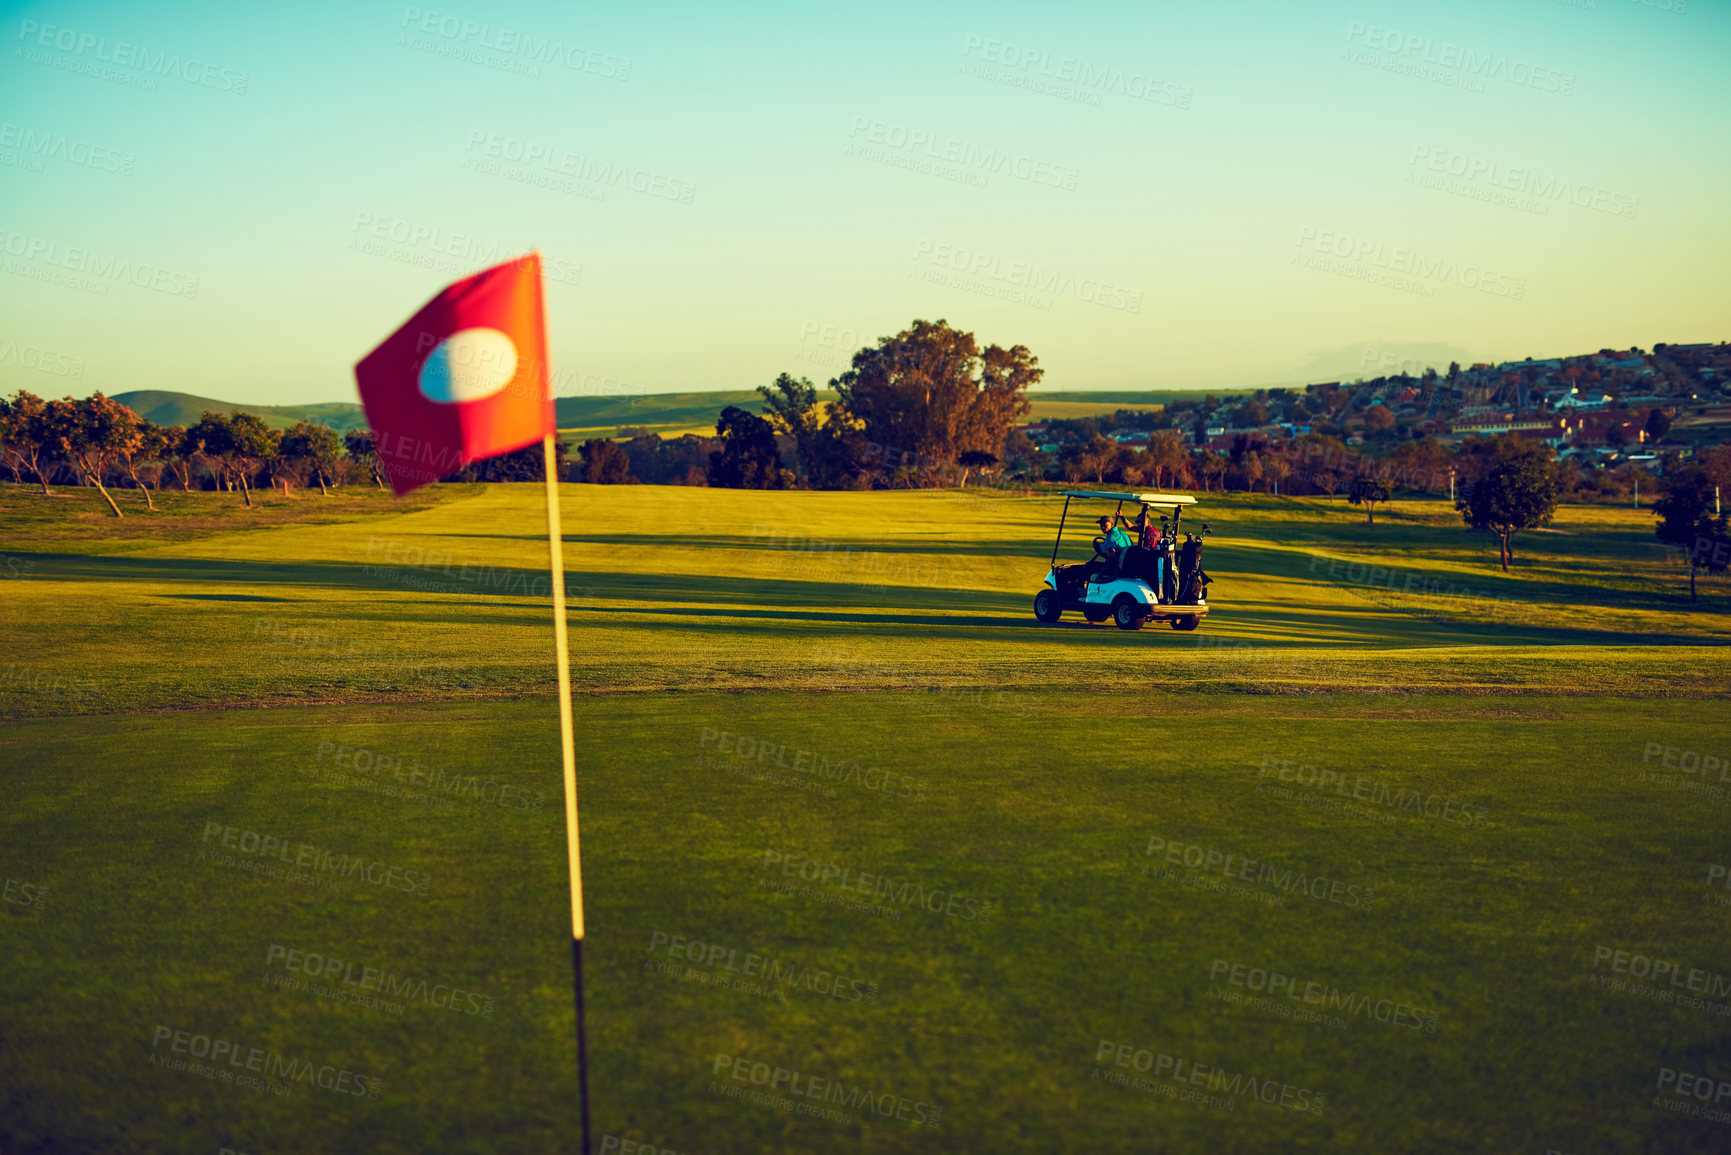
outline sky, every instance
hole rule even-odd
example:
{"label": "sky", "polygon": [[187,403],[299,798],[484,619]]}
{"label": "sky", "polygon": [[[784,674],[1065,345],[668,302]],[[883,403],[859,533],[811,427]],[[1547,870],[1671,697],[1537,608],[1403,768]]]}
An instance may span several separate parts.
{"label": "sky", "polygon": [[544,254],[555,391],[559,396],[753,388],[785,370],[822,384],[844,369],[851,350],[921,319],[943,318],[988,343],[1028,345],[1047,371],[1043,390],[1232,388],[1367,376],[1396,368],[1731,338],[1731,7],[1721,0],[1277,3],[588,5],[459,1],[440,8],[350,0],[326,4],[0,3],[0,388],[53,396],[165,388],[256,405],[355,400],[353,364],[447,282],[535,247]]}

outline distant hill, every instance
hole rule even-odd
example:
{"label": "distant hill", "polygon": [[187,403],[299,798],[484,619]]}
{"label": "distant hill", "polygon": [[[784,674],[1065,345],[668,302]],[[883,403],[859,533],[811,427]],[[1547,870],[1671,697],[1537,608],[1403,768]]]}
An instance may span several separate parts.
{"label": "distant hill", "polygon": [[148,420],[163,425],[190,425],[197,422],[205,410],[226,413],[243,412],[258,416],[273,428],[284,429],[302,420],[325,424],[339,431],[366,426],[360,405],[352,402],[336,402],[286,406],[265,406],[234,403],[172,391],[141,390],[115,394],[112,398]]}
{"label": "distant hill", "polygon": [[[713,430],[722,409],[730,404],[760,414],[765,402],[754,390],[712,392],[564,397],[555,399],[557,427],[597,435],[610,435],[621,426],[640,426],[664,435]],[[191,425],[206,411],[245,412],[259,416],[271,427],[281,429],[303,420],[325,424],[341,432],[366,425],[359,403],[341,402],[278,406],[242,404],[171,391],[141,390],[115,394],[113,398],[151,421],[165,425]],[[1123,408],[1155,408],[1181,398],[1204,396],[1205,390],[1032,392],[1033,418],[1076,417],[1108,414]],[[834,401],[835,393],[820,389],[819,401]],[[1235,391],[1213,390],[1218,396]]]}
{"label": "distant hill", "polygon": [[[601,397],[582,396],[557,398],[555,404],[558,428],[590,431],[615,429],[620,426],[642,426],[663,434],[703,429],[712,432],[722,409],[731,405],[761,414],[764,404],[762,397],[753,390],[698,392]],[[822,389],[818,394],[821,401],[834,400],[834,394]]]}

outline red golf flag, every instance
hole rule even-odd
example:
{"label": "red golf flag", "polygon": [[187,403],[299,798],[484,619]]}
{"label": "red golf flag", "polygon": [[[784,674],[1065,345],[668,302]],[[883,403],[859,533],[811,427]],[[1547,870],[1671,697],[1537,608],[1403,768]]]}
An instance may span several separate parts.
{"label": "red golf flag", "polygon": [[531,446],[555,431],[554,410],[547,384],[547,360],[540,256],[536,253],[490,268],[449,286],[356,365],[356,378],[380,466],[397,496],[456,472],[465,464]]}

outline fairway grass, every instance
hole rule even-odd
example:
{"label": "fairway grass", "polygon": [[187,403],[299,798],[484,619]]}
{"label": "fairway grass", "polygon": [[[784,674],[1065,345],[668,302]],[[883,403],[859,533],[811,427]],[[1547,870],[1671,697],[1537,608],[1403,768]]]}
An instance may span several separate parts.
{"label": "fairway grass", "polygon": [[[1731,758],[1724,582],[1704,582],[1698,609],[1644,510],[1564,507],[1552,531],[1518,536],[1513,574],[1439,502],[1401,502],[1370,526],[1342,501],[1199,495],[1214,605],[1198,634],[1033,622],[1029,604],[1048,563],[1058,502],[1002,493],[787,493],[568,485],[564,495],[589,928],[588,1001],[596,1132],[687,1151],[1704,1151],[1724,1148],[1731,1126],[1680,1114],[1697,1103],[1659,1088],[1664,1070],[1731,1081],[1731,894],[1723,880],[1731,788],[1704,760]],[[563,837],[539,494],[532,486],[437,487],[400,506],[374,493],[163,496],[164,513],[103,520],[95,493],[0,486],[6,680],[0,687],[0,870],[8,895],[0,929],[0,1151],[569,1151],[576,1125]],[[176,1030],[279,1056],[284,1070],[348,1072],[344,1091],[279,1077],[286,1094],[182,1063]],[[1671,960],[1699,990],[1635,977],[1636,958]],[[309,854],[296,870],[253,853],[267,836]],[[752,1064],[790,1072],[773,1095],[753,1100]],[[840,1097],[792,1102],[791,1073]],[[340,961],[327,991],[306,974],[309,957]],[[1317,998],[1269,996],[1270,973]]]}
{"label": "fairway grass", "polygon": [[[1690,609],[1676,555],[1653,542],[1647,511],[1566,506],[1552,532],[1519,536],[1515,573],[1498,573],[1491,544],[1434,501],[1403,503],[1371,527],[1345,503],[1240,495],[1204,497],[1196,515],[1214,528],[1204,563],[1215,578],[1210,616],[1195,635],[1153,626],[1134,634],[1068,617],[1055,628],[1035,623],[1030,604],[1048,564],[1058,505],[1053,499],[979,492],[775,493],[666,487],[566,487],[566,580],[575,632],[573,681],[580,691],[986,689],[1011,693],[1094,687],[1107,691],[1424,692],[1722,696],[1731,684],[1724,580],[1704,581],[1702,604]],[[252,512],[227,495],[168,495],[189,508],[177,516],[100,519],[94,493],[71,491],[52,506],[18,485],[4,491],[5,558],[28,578],[7,583],[7,647],[29,674],[0,688],[0,716],[326,702],[494,697],[551,693],[545,548],[534,486],[452,486],[394,512],[372,493],[340,498],[356,507],[333,516],[317,494],[267,498]],[[1064,556],[1086,555],[1085,532],[1071,519]]]}

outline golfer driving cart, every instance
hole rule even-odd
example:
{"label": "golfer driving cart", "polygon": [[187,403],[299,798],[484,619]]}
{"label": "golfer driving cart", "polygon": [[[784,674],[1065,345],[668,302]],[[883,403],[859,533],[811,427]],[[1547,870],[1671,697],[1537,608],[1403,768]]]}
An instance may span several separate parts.
{"label": "golfer driving cart", "polygon": [[[1034,602],[1035,618],[1044,623],[1056,623],[1064,612],[1080,612],[1089,622],[1101,622],[1110,616],[1121,630],[1137,630],[1148,620],[1169,621],[1175,630],[1195,630],[1207,612],[1206,589],[1211,580],[1201,566],[1202,537],[1210,532],[1206,524],[1188,533],[1181,547],[1178,542],[1183,509],[1196,501],[1188,495],[1099,491],[1066,491],[1049,572]],[[1071,503],[1077,500],[1102,500],[1116,503],[1111,515],[1097,518],[1092,557],[1083,562],[1059,565],[1058,556]],[[1122,517],[1125,503],[1135,503],[1141,510],[1133,520]],[[1156,529],[1155,512],[1170,508],[1171,516],[1159,515]]]}

